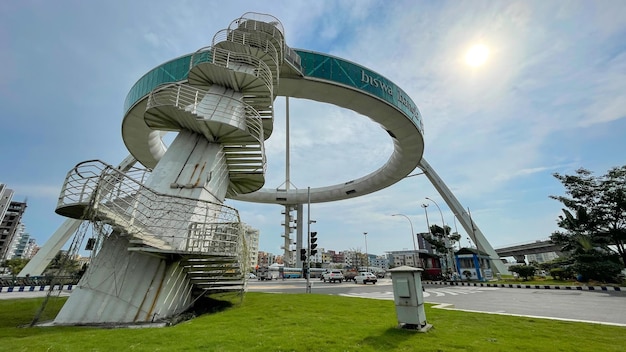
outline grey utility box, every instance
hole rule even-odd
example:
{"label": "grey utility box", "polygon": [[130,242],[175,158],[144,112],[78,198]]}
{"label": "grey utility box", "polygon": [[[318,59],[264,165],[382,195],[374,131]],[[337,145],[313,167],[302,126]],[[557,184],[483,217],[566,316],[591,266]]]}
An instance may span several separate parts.
{"label": "grey utility box", "polygon": [[407,329],[422,331],[427,331],[432,326],[427,323],[424,307],[423,291],[421,281],[421,273],[424,269],[407,266],[402,266],[390,270],[393,284],[394,299],[399,327]]}

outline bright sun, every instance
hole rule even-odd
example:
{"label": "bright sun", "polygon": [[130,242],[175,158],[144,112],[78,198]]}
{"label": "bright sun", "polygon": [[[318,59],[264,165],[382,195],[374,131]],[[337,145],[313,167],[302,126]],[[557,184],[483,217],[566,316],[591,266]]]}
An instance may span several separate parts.
{"label": "bright sun", "polygon": [[481,66],[486,62],[489,55],[489,49],[484,45],[480,44],[472,47],[470,49],[465,56],[465,60],[467,64],[473,67],[477,67]]}

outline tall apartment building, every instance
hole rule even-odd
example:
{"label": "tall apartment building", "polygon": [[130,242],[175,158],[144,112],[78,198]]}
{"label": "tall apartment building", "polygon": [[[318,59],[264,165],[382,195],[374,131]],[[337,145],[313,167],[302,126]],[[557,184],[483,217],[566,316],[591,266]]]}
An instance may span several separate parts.
{"label": "tall apartment building", "polygon": [[4,218],[11,202],[14,193],[12,189],[8,189],[6,185],[2,183],[0,183],[0,220],[1,222]]}
{"label": "tall apartment building", "polygon": [[345,265],[351,267],[358,267],[365,266],[366,264],[365,258],[363,258],[363,254],[359,251],[355,251],[349,250],[350,251],[346,251],[342,252]]}
{"label": "tall apartment building", "polygon": [[17,202],[11,201],[7,209],[5,214],[0,223],[0,260],[11,259],[8,257],[9,253],[12,257],[12,247],[16,235],[19,235],[19,229],[24,227],[20,227],[22,217],[27,206],[26,202]]}
{"label": "tall apartment building", "polygon": [[249,261],[250,268],[255,268],[258,263],[259,243],[260,231],[244,223],[244,236],[246,241],[249,258],[250,262]]}
{"label": "tall apartment building", "polygon": [[22,228],[20,236],[16,235],[14,241],[14,249],[11,258],[15,258],[30,259],[35,254],[37,246],[35,238],[30,238],[30,234],[25,232]]}
{"label": "tall apartment building", "polygon": [[[20,246],[22,239],[25,235],[28,236],[25,231],[25,227],[23,223],[20,222],[17,226],[12,240],[8,247],[7,254],[6,252],[5,259],[21,258],[18,254],[18,250]],[[21,251],[19,254],[21,255]]]}

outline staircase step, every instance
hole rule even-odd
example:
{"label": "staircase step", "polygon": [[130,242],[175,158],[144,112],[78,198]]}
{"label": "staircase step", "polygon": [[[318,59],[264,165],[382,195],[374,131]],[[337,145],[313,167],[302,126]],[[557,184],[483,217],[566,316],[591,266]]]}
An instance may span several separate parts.
{"label": "staircase step", "polygon": [[213,291],[218,291],[226,289],[230,290],[237,289],[237,288],[242,289],[244,288],[244,284],[240,281],[235,281],[231,282],[219,282],[203,284],[197,284],[196,286],[203,289]]}

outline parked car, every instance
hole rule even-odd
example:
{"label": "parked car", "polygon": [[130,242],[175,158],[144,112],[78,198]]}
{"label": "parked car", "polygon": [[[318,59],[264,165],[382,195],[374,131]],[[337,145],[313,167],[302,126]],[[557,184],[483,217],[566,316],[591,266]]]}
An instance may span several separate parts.
{"label": "parked car", "polygon": [[258,277],[253,273],[248,273],[248,279],[254,279]]}
{"label": "parked car", "polygon": [[369,272],[360,272],[354,279],[355,283],[360,284],[358,283],[366,284],[370,281],[373,285],[374,284],[378,281],[376,277],[373,273]]}
{"label": "parked car", "polygon": [[323,278],[322,278],[324,282],[337,282],[341,283],[344,279],[344,276],[341,270],[336,269],[332,269],[323,274]]}

